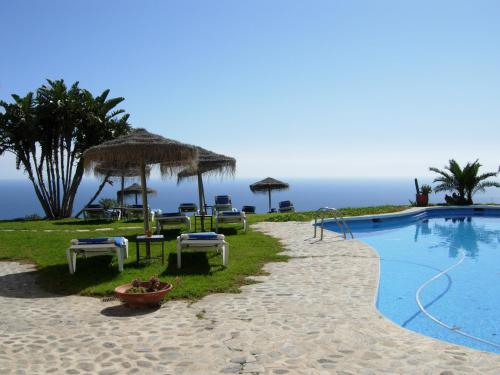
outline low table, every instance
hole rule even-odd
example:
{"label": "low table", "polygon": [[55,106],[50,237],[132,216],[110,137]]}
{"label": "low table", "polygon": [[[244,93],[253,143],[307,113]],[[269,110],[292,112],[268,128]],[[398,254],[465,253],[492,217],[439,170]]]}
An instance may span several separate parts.
{"label": "low table", "polygon": [[164,242],[165,240],[163,235],[153,235],[151,236],[141,235],[136,237],[136,263],[139,264],[140,258],[140,244],[141,242],[146,243],[146,249],[151,243],[156,242],[161,242],[161,256],[156,257],[152,257],[151,254],[146,254],[146,257],[143,258],[147,260],[156,259],[162,259],[162,264],[164,264]]}
{"label": "low table", "polygon": [[194,215],[194,232],[197,232],[197,222],[199,218],[200,220],[200,225],[202,229],[203,231],[204,229],[204,222],[205,218],[210,218],[210,230],[214,229],[213,228],[213,215],[196,215],[198,214]]}

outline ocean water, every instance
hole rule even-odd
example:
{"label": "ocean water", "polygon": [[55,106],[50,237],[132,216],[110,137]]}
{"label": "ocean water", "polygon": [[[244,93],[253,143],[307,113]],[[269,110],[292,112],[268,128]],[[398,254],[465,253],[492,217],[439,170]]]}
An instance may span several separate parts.
{"label": "ocean water", "polygon": [[[374,179],[358,178],[339,178],[335,179],[282,179],[290,184],[290,190],[272,193],[272,206],[277,207],[280,200],[291,200],[297,210],[314,210],[324,206],[335,207],[356,207],[389,204],[408,204],[410,199],[415,201],[415,191],[413,179],[409,178]],[[43,212],[38,202],[30,182],[26,180],[0,180],[0,195],[2,199],[0,206],[0,219],[21,218],[35,213],[43,216]],[[207,203],[212,204],[215,195],[228,194],[232,196],[233,206],[240,209],[244,205],[254,205],[259,213],[267,212],[268,206],[267,194],[252,194],[248,185],[260,179],[248,179],[238,178],[227,180],[212,178],[205,180],[205,188]],[[147,185],[157,190],[157,194],[150,197],[150,206],[154,209],[161,209],[165,212],[176,211],[180,202],[198,202],[197,181],[186,181],[178,185],[174,179],[151,179]],[[85,205],[98,187],[98,180],[84,178],[77,195],[74,208],[74,214]],[[492,189],[477,195],[474,200],[478,203],[500,203],[500,189]],[[107,186],[98,198],[116,198],[116,191],[120,188],[117,181],[113,186]],[[430,203],[443,203],[443,195],[430,194]],[[420,184],[429,183],[429,179],[419,179]],[[126,186],[137,181],[128,179]],[[129,202],[133,204],[133,200],[129,198]]]}

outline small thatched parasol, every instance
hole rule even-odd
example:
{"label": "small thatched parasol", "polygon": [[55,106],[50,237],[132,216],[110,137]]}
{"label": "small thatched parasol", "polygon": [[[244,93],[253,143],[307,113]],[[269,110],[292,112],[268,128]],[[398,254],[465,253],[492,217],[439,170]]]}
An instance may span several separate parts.
{"label": "small thatched parasol", "polygon": [[[135,183],[125,188],[121,191],[119,191],[117,195],[123,200],[124,196],[133,195],[135,196],[135,203],[137,206],[138,202],[138,196],[140,193],[141,195],[143,190],[141,185]],[[151,188],[147,188],[147,195],[154,195],[158,192],[157,191]]]}
{"label": "small thatched parasol", "polygon": [[[140,176],[141,173],[138,165],[131,164],[126,168],[113,168],[111,165],[101,164],[94,168],[94,173],[97,177],[106,178],[119,178],[121,183],[121,189],[117,192],[117,196],[119,201],[119,205],[122,209],[124,204],[123,203],[124,193],[125,187],[124,189],[125,178],[131,178]],[[150,171],[151,169],[148,165],[146,168],[146,176],[149,177]],[[135,200],[137,205],[137,193]]]}
{"label": "small thatched parasol", "polygon": [[147,197],[146,166],[159,163],[168,163],[168,169],[172,174],[175,169],[188,166],[194,163],[197,158],[197,149],[193,146],[150,133],[144,129],[134,129],[129,134],[121,136],[88,149],[83,154],[86,170],[92,169],[99,164],[104,163],[115,168],[125,168],[132,163],[136,163],[140,168],[141,176],[142,196],[145,232],[149,232],[149,218]]}
{"label": "small thatched parasol", "polygon": [[198,151],[198,161],[196,165],[181,171],[178,175],[178,183],[179,183],[186,179],[197,176],[199,196],[199,206],[202,213],[204,213],[206,204],[202,176],[203,175],[234,176],[236,168],[236,160],[231,157],[209,151],[200,147],[197,147]]}
{"label": "small thatched parasol", "polygon": [[269,201],[269,213],[271,210],[271,191],[274,190],[280,191],[281,190],[286,190],[289,188],[289,184],[269,177],[250,185],[250,188],[253,193],[268,193]]}

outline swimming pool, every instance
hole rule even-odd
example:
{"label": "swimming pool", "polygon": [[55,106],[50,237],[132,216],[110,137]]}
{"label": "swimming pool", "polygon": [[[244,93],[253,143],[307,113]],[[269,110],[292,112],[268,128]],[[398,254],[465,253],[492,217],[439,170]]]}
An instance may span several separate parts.
{"label": "swimming pool", "polygon": [[[452,209],[444,208],[417,210],[407,213],[347,219],[355,237],[373,247],[380,255],[380,277],[376,307],[387,317],[402,327],[442,340],[481,350],[500,353],[500,209],[486,207]],[[324,228],[337,231],[336,224],[327,221]]]}

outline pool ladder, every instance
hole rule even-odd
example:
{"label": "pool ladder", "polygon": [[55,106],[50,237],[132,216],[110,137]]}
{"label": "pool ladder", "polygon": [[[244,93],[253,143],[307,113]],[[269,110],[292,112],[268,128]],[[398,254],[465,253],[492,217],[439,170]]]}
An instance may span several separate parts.
{"label": "pool ladder", "polygon": [[314,238],[316,238],[317,233],[318,219],[321,219],[320,226],[321,224],[320,240],[324,239],[323,238],[324,223],[325,215],[330,212],[333,216],[333,218],[343,235],[344,239],[347,239],[347,234],[350,234],[352,240],[354,237],[347,223],[341,214],[337,209],[333,208],[325,207],[317,209],[314,221]]}

